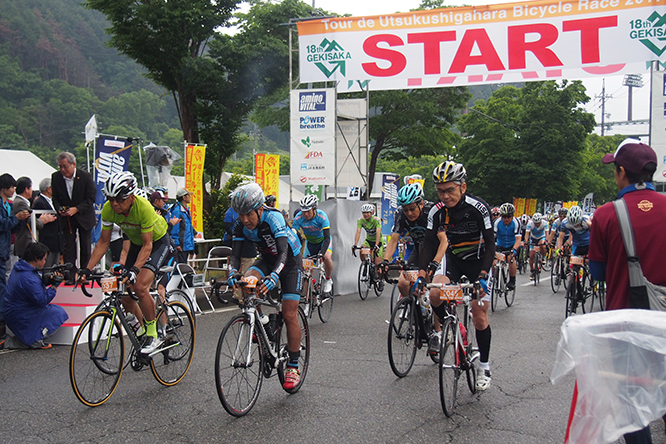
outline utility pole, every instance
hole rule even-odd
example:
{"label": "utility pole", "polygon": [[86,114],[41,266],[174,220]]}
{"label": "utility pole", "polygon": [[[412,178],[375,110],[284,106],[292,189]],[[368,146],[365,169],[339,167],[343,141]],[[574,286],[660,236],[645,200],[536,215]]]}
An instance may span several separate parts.
{"label": "utility pole", "polygon": [[601,136],[605,136],[605,120],[606,116],[605,109],[605,103],[607,99],[612,98],[612,95],[606,95],[605,84],[605,79],[606,78],[602,79],[602,91],[601,95],[594,96],[599,99],[600,97],[602,105],[601,110]]}

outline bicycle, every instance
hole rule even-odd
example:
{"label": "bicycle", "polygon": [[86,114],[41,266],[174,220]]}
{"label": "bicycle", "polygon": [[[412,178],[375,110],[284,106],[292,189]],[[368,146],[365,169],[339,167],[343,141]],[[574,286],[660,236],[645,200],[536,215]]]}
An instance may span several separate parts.
{"label": "bicycle", "polygon": [[605,312],[606,292],[605,281],[592,281],[594,282],[592,287],[593,295],[599,299],[600,310]]}
{"label": "bicycle", "polygon": [[392,284],[392,289],[390,299],[390,313],[392,313],[395,305],[401,296],[398,286],[399,275],[401,274],[404,269],[405,263],[404,261],[399,259],[396,263],[390,264],[386,270],[384,270],[382,277],[388,284]]}
{"label": "bicycle", "polygon": [[[258,398],[263,379],[272,377],[275,368],[280,384],[284,384],[286,365],[289,359],[287,347],[287,332],[284,326],[280,302],[274,299],[270,294],[264,299],[259,298],[257,294],[258,279],[254,276],[246,276],[238,283],[242,286],[244,295],[242,301],[237,301],[240,305],[242,313],[232,318],[223,329],[218,340],[215,359],[215,375],[217,392],[224,409],[230,414],[237,417],[245,416],[254,406]],[[300,380],[297,386],[290,389],[283,389],[289,393],[295,393],[300,389],[306,377],[309,363],[310,341],[307,317],[299,305],[297,313],[301,330],[300,356],[299,360]],[[269,321],[264,327],[257,314],[257,306],[273,306],[277,311],[269,315]]]}
{"label": "bicycle", "polygon": [[355,249],[360,249],[365,258],[361,263],[358,274],[358,290],[361,300],[366,300],[366,299],[371,288],[373,288],[376,295],[378,298],[380,296],[384,288],[384,280],[377,276],[376,264],[374,262],[374,258],[377,254],[370,247],[359,247],[354,246],[353,253],[356,257]]}
{"label": "bicycle", "polygon": [[554,293],[558,292],[562,282],[566,280],[568,268],[569,268],[569,255],[570,254],[566,253],[563,255],[556,254],[553,266],[551,269],[551,288]]}
{"label": "bicycle", "polygon": [[528,255],[528,248],[525,246],[521,246],[518,251],[517,264],[518,272],[523,275],[527,270],[528,262],[529,264]]}
{"label": "bicycle", "polygon": [[304,313],[311,319],[316,306],[321,323],[326,323],[330,319],[332,312],[334,300],[334,289],[329,293],[322,293],[325,276],[323,257],[319,256],[314,256],[307,258],[303,258],[303,295],[301,299]]}
{"label": "bicycle", "polygon": [[592,313],[594,302],[594,296],[592,290],[592,286],[591,277],[583,256],[571,256],[570,263],[569,281],[567,285],[566,298],[565,318],[572,314],[575,314],[580,303],[583,313]]}
{"label": "bicycle", "polygon": [[507,307],[511,307],[514,301],[516,289],[508,289],[508,283],[510,278],[509,273],[509,264],[505,253],[496,252],[495,256],[497,261],[493,268],[492,275],[493,279],[491,295],[491,309],[494,313],[500,298],[504,297]]}
{"label": "bicycle", "polygon": [[540,276],[542,268],[542,259],[543,257],[540,251],[540,247],[538,245],[535,251],[533,260],[534,268],[533,278],[535,287],[540,281]]}
{"label": "bicycle", "polygon": [[[469,390],[472,394],[476,394],[476,362],[480,356],[476,342],[476,337],[470,305],[474,295],[478,290],[478,283],[469,283],[464,276],[459,284],[426,284],[425,288],[440,288],[440,299],[447,305],[447,315],[442,324],[442,340],[440,344],[439,383],[440,399],[444,413],[447,417],[451,417],[456,404],[458,383],[461,372],[465,372]],[[458,309],[462,306],[462,319],[458,315]]]}
{"label": "bicycle", "polygon": [[[125,351],[124,336],[126,334],[134,349],[131,359],[137,363],[134,367],[149,365],[156,380],[166,386],[173,386],[182,380],[190,367],[196,339],[194,320],[189,308],[179,301],[166,302],[158,298],[156,319],[158,331],[165,339],[161,347],[148,355],[140,354],[141,343],[121,306],[121,298],[127,296],[133,297],[132,291],[127,289],[122,276],[108,276],[104,274],[90,275],[91,285],[96,281],[107,296],[101,309],[94,312],[83,321],[73,340],[69,365],[70,381],[76,397],[85,405],[91,407],[99,406],[108,400],[117,387],[124,368]],[[83,284],[80,289],[88,297],[92,296]]]}
{"label": "bicycle", "polygon": [[[433,312],[429,302],[429,295],[423,291],[423,285],[418,283],[425,283],[424,278],[418,278],[418,270],[403,271],[409,281],[413,282],[409,296],[400,298],[392,312],[388,332],[388,352],[390,366],[395,375],[401,378],[407,376],[413,365],[417,350],[424,346],[428,347],[430,340],[435,333]],[[439,360],[438,355],[427,353],[436,364]]]}
{"label": "bicycle", "polygon": [[552,244],[548,243],[547,246],[546,254],[542,256],[542,269],[548,272],[550,272],[552,268],[553,263],[555,254],[555,252],[554,248]]}

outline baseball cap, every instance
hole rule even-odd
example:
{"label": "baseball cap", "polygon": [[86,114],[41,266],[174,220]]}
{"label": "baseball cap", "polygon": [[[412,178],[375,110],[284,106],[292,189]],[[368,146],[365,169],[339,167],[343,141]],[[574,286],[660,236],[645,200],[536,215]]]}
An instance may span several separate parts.
{"label": "baseball cap", "polygon": [[150,194],[149,199],[151,203],[158,199],[161,199],[166,200],[166,196],[160,191],[154,191],[154,192]]}
{"label": "baseball cap", "polygon": [[642,173],[646,165],[651,162],[657,164],[657,159],[655,151],[648,145],[641,142],[638,140],[629,138],[622,141],[615,152],[607,154],[602,159],[603,163],[608,164],[614,162],[623,167],[628,171],[635,174]]}
{"label": "baseball cap", "polygon": [[184,188],[179,188],[176,194],[177,199],[178,197],[182,197],[189,194],[193,194],[193,193]]}

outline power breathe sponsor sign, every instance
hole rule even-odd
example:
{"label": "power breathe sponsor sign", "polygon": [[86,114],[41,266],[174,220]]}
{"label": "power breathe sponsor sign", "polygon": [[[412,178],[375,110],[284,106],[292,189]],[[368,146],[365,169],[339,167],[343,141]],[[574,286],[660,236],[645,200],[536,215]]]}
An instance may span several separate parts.
{"label": "power breathe sponsor sign", "polygon": [[603,76],[644,70],[645,61],[662,59],[666,48],[666,0],[578,0],[572,1],[543,0],[539,1],[432,10],[377,16],[328,18],[298,23],[301,82],[339,81],[338,90],[357,88],[357,81],[368,81],[372,90],[437,87],[489,83]]}
{"label": "power breathe sponsor sign", "polygon": [[319,90],[292,90],[290,100],[290,132],[291,138],[290,161],[290,173],[292,182],[309,185],[333,185],[335,174],[335,132],[336,110],[336,89],[321,89]]}

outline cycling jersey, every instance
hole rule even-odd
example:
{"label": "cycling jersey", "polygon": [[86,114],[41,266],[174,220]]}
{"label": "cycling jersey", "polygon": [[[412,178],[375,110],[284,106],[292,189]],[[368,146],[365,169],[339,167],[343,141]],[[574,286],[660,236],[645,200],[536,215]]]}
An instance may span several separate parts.
{"label": "cycling jersey", "polygon": [[381,220],[375,216],[372,216],[368,221],[364,218],[360,218],[357,223],[357,228],[363,228],[366,232],[366,242],[374,244],[377,239],[377,234],[379,231],[381,235]]}
{"label": "cycling jersey", "polygon": [[526,227],[526,232],[530,232],[530,240],[534,241],[544,239],[546,234],[545,232],[547,227],[547,223],[542,220],[538,226],[532,221],[529,222]]}
{"label": "cycling jersey", "polygon": [[584,246],[588,246],[590,242],[590,216],[583,216],[581,224],[577,226],[575,226],[568,221],[568,218],[565,218],[560,227],[560,232],[565,233],[565,236],[571,233],[572,235],[572,245],[575,247]]}
{"label": "cycling jersey", "polygon": [[[273,269],[272,271],[278,274],[285,268],[290,269],[301,263],[300,255],[301,251],[301,245],[295,233],[287,227],[285,220],[280,211],[274,208],[265,205],[258,224],[254,229],[250,230],[241,223],[235,224],[234,229],[232,248],[232,254],[230,258],[230,268],[239,270],[243,241],[247,239],[255,243],[259,254]],[[298,256],[298,262],[294,258]]]}
{"label": "cycling jersey", "polygon": [[424,201],[424,205],[418,218],[413,221],[409,221],[400,207],[395,211],[395,221],[392,229],[392,233],[397,233],[404,237],[409,235],[416,248],[420,248],[425,238],[425,234],[428,220],[428,214],[433,207],[434,203],[428,201]]}
{"label": "cycling jersey", "polygon": [[152,240],[156,241],[162,238],[167,232],[168,226],[166,220],[155,212],[154,208],[150,202],[142,197],[134,195],[134,202],[130,208],[128,215],[115,213],[108,201],[103,205],[101,214],[102,224],[102,230],[112,230],[115,222],[134,245],[143,245],[142,234],[152,232]]}
{"label": "cycling jersey", "polygon": [[319,245],[321,251],[326,251],[330,243],[330,222],[325,212],[319,209],[317,209],[314,216],[311,220],[306,219],[302,212],[297,213],[292,224],[292,228],[296,230],[302,230],[308,243],[313,244],[321,244],[326,241],[326,245]]}
{"label": "cycling jersey", "polygon": [[[436,235],[442,231],[446,232],[449,243],[447,255],[451,255],[462,261],[480,261],[482,270],[490,271],[494,259],[495,249],[495,238],[490,216],[490,209],[486,202],[470,194],[465,194],[455,207],[449,209],[441,202],[434,205],[428,215],[428,222],[425,240],[423,246],[424,251],[420,260],[420,269],[427,270],[428,263],[434,258],[439,242]],[[477,276],[467,276],[474,280]]]}
{"label": "cycling jersey", "polygon": [[520,235],[520,223],[515,216],[507,226],[500,217],[494,222],[494,230],[497,240],[496,245],[502,249],[511,249],[516,241],[516,237]]}

